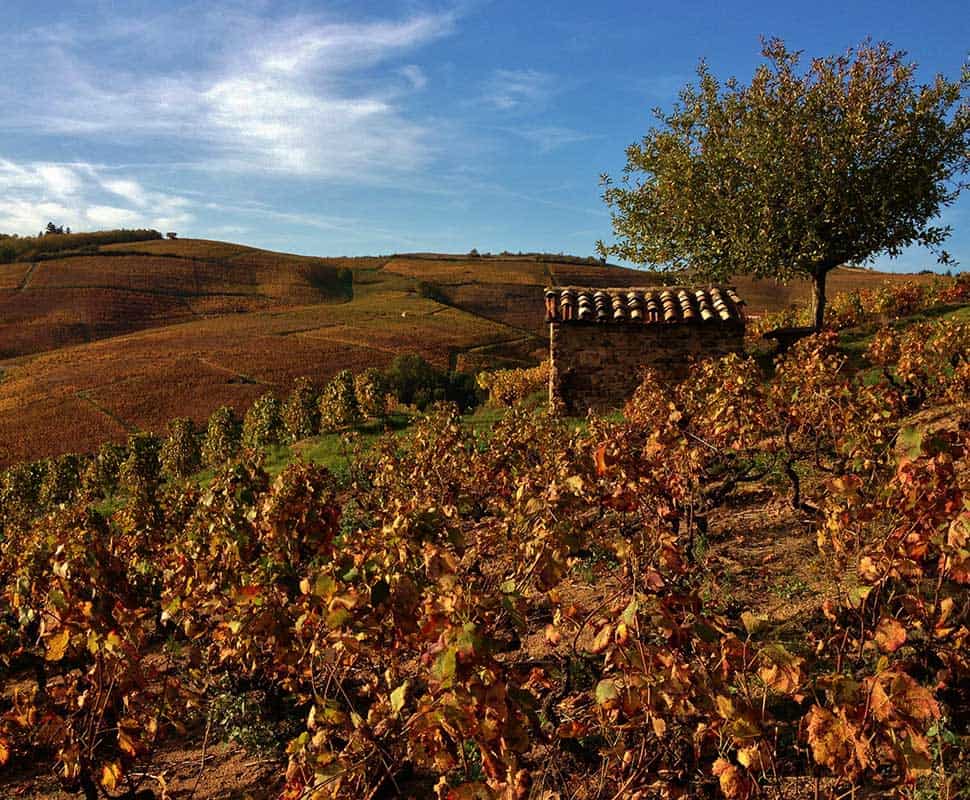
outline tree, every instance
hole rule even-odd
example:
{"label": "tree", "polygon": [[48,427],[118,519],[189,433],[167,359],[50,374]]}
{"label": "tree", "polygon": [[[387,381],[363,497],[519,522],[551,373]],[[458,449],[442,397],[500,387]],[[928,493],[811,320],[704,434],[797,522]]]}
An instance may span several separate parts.
{"label": "tree", "polygon": [[965,93],[970,81],[967,68],[958,82],[938,76],[928,85],[915,84],[915,65],[888,44],[866,42],[842,55],[814,59],[805,72],[800,71],[801,52],[789,52],[779,39],[763,42],[765,60],[747,87],[732,78],[720,84],[703,61],[698,68],[698,84],[685,86],[672,112],[654,111],[659,124],[629,148],[621,184],[603,175],[604,199],[611,210],[616,244],[597,243],[599,252],[670,270],[688,269],[712,281],[740,273],[783,279],[806,277],[813,282],[813,318],[816,329],[823,323],[826,275],[838,265],[869,262],[878,254],[896,255],[913,243],[929,247],[944,264],[951,260],[942,247],[950,228],[934,223],[940,211],[955,201],[970,163],[970,112]]}
{"label": "tree", "polygon": [[355,392],[354,378],[350,370],[341,370],[335,375],[324,389],[319,398],[320,431],[331,431],[360,422],[360,411]]}
{"label": "tree", "polygon": [[251,449],[258,449],[271,445],[279,444],[284,432],[284,426],[281,414],[281,404],[272,394],[266,393],[258,398],[247,411],[244,417],[242,431],[242,445]]}
{"label": "tree", "polygon": [[387,416],[388,398],[390,391],[387,381],[383,373],[375,368],[369,368],[354,376],[354,392],[362,416],[382,420]]}
{"label": "tree", "polygon": [[204,464],[210,467],[219,467],[236,454],[240,446],[241,426],[232,409],[226,406],[222,406],[214,411],[208,421],[206,433],[202,448],[202,457]]}
{"label": "tree", "polygon": [[175,418],[169,422],[169,436],[162,444],[160,452],[160,458],[163,469],[167,474],[176,479],[185,479],[200,469],[202,464],[200,443],[192,420],[188,418]]}
{"label": "tree", "polygon": [[138,433],[129,435],[126,446],[127,458],[120,466],[119,475],[120,482],[129,493],[140,502],[150,502],[154,499],[161,480],[161,466],[160,454],[162,443],[161,439],[153,433]]}
{"label": "tree", "polygon": [[318,407],[319,391],[310,379],[306,377],[300,377],[295,381],[293,390],[283,407],[281,413],[284,426],[289,437],[294,442],[314,435],[319,432],[320,422],[320,416]]}

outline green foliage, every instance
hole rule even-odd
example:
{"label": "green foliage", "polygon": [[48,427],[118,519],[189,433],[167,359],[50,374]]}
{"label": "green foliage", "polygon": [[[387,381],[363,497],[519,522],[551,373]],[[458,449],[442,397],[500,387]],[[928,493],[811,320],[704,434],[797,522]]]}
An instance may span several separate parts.
{"label": "green foliage", "polygon": [[441,382],[441,373],[423,358],[415,354],[397,355],[386,372],[387,381],[390,388],[399,402],[405,405],[417,404],[420,398],[426,406],[434,390]]}
{"label": "green foliage", "polygon": [[162,467],[167,475],[176,479],[184,479],[198,471],[201,467],[201,451],[198,437],[192,420],[187,418],[177,418],[170,421],[169,426],[169,434],[161,449],[160,456]]}
{"label": "green foliage", "polygon": [[417,354],[408,354],[395,357],[386,373],[387,384],[399,402],[408,405],[413,405],[423,411],[435,402],[455,402],[463,412],[481,402],[482,393],[477,385],[473,376],[462,373],[440,371]]}
{"label": "green foliage", "polygon": [[46,460],[38,495],[38,504],[45,508],[52,508],[58,505],[71,502],[80,486],[81,471],[84,467],[84,463],[81,457],[76,454],[67,454]]}
{"label": "green foliage", "polygon": [[323,293],[334,297],[353,298],[353,271],[346,268],[335,268],[330,264],[318,261],[309,261],[303,269],[304,276],[309,284]]}
{"label": "green foliage", "polygon": [[242,445],[248,448],[257,449],[280,442],[284,433],[284,428],[281,413],[281,403],[272,394],[266,393],[257,399],[247,411],[243,421],[242,432]]}
{"label": "green foliage", "polygon": [[317,388],[308,377],[300,377],[295,382],[293,390],[282,409],[282,419],[290,441],[298,441],[316,434],[320,430],[319,393]]}
{"label": "green foliage", "polygon": [[366,418],[374,418],[382,420],[388,415],[388,398],[390,391],[387,380],[382,372],[374,368],[369,368],[354,376],[354,392],[361,414]]}
{"label": "green foliage", "polygon": [[154,498],[161,480],[161,466],[160,454],[163,442],[153,433],[138,433],[129,436],[126,446],[127,457],[119,469],[119,484],[133,497],[142,502],[150,501]]}
{"label": "green foliage", "polygon": [[[819,797],[955,795],[965,777],[965,688],[970,672],[970,521],[966,477],[970,432],[964,372],[970,340],[958,324],[918,332],[928,346],[880,338],[873,359],[895,359],[899,366],[870,384],[849,372],[832,333],[807,337],[777,362],[771,375],[740,355],[691,363],[685,380],[670,383],[649,372],[621,418],[589,417],[582,429],[515,403],[484,439],[471,432],[454,404],[436,404],[403,435],[387,434],[366,454],[356,453],[346,483],[317,465],[296,462],[271,479],[261,453],[223,464],[204,491],[188,483],[131,492],[106,520],[82,501],[27,520],[0,542],[0,666],[18,680],[0,699],[0,764],[51,763],[65,790],[114,796],[156,770],[152,755],[204,713],[216,734],[261,747],[278,745],[280,798],[342,800],[394,793],[388,777],[419,776],[401,794],[466,798],[711,796],[748,800],[778,793],[782,780],[813,784]],[[779,620],[740,602],[719,602],[739,576],[770,571],[767,560],[723,574],[726,558],[698,563],[697,538],[706,539],[707,521],[746,501],[745,483],[772,493],[778,471],[805,477],[797,513],[779,514],[780,495],[762,505],[770,520],[742,511],[744,526],[789,524],[795,534],[814,531],[829,592],[815,601],[810,573],[765,577],[781,596],[798,596],[801,617]],[[145,434],[131,438],[122,476],[157,483],[159,442]],[[906,455],[894,452],[911,410],[944,402],[950,428],[905,438]],[[38,464],[2,479],[20,497],[40,492]],[[158,659],[160,640],[179,656]]]}
{"label": "green foliage", "polygon": [[422,280],[417,283],[416,287],[418,295],[424,298],[429,299],[442,304],[447,304],[447,299],[441,287],[431,282]]}
{"label": "green foliage", "polygon": [[16,261],[28,261],[47,256],[79,251],[96,252],[98,247],[113,243],[134,242],[161,239],[161,234],[154,230],[128,230],[127,229],[86,233],[52,233],[37,237],[4,237],[0,243],[0,263]]}
{"label": "green foliage", "polygon": [[299,726],[291,719],[283,731],[270,712],[272,705],[265,690],[240,688],[227,676],[223,676],[223,683],[210,701],[208,713],[216,732],[226,741],[237,743],[249,751],[271,755],[281,739],[288,739],[299,733]]}
{"label": "green foliage", "polygon": [[686,269],[719,281],[739,272],[774,278],[809,277],[816,283],[816,327],[822,323],[825,275],[838,264],[861,264],[883,252],[894,256],[913,243],[936,249],[942,262],[949,257],[940,248],[950,230],[933,222],[956,198],[960,187],[954,179],[967,170],[970,147],[970,109],[964,96],[970,74],[953,83],[940,77],[925,87],[915,84],[915,66],[885,44],[864,43],[840,56],[813,59],[805,72],[799,72],[800,56],[775,39],[764,42],[765,63],[759,66],[748,86],[733,79],[720,83],[702,62],[698,69],[698,84],[685,87],[671,113],[656,113],[660,124],[628,149],[623,184],[615,185],[604,175],[604,199],[612,210],[615,245],[598,244],[600,252],[671,270]]}
{"label": "green foliage", "polygon": [[30,462],[11,466],[0,475],[0,510],[3,516],[3,529],[11,529],[29,519],[35,514],[44,473],[43,462]]}
{"label": "green foliage", "polygon": [[241,439],[241,426],[232,409],[226,406],[222,406],[214,411],[209,419],[201,453],[203,462],[210,467],[219,467],[234,456],[238,451]]}
{"label": "green foliage", "polygon": [[88,459],[84,467],[81,478],[81,489],[85,496],[92,498],[104,498],[110,495],[117,489],[121,466],[127,457],[127,452],[123,446],[112,443],[103,443],[96,454]]}
{"label": "green foliage", "polygon": [[348,370],[342,370],[335,375],[322,392],[319,399],[320,427],[322,431],[331,431],[354,424],[360,420],[360,410],[355,393],[355,382],[352,373]]}
{"label": "green foliage", "polygon": [[479,388],[474,375],[462,372],[452,371],[447,373],[443,392],[436,391],[434,397],[435,402],[454,402],[463,414],[483,402],[484,394]]}

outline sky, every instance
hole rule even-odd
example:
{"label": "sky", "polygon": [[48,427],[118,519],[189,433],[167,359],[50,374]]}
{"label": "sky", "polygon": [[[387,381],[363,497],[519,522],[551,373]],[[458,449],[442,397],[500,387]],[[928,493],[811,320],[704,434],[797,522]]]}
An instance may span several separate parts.
{"label": "sky", "polygon": [[[919,64],[921,81],[939,72],[956,79],[970,52],[970,10],[964,2],[621,2],[578,0],[460,0],[456,2],[274,1],[3,0],[5,33],[0,65],[0,232],[33,235],[50,220],[77,230],[148,226],[185,237],[224,239],[277,250],[318,255],[370,255],[417,251],[540,251],[590,255],[598,239],[610,240],[610,215],[601,198],[600,174],[620,175],[627,147],[652,126],[651,108],[669,108],[703,57],[716,76],[748,80],[760,61],[760,36],[776,36],[810,56],[836,54],[868,37],[889,41]],[[954,229],[946,249],[970,270],[970,193],[966,193],[940,220]],[[874,266],[901,272],[936,267],[933,254],[917,248]]]}

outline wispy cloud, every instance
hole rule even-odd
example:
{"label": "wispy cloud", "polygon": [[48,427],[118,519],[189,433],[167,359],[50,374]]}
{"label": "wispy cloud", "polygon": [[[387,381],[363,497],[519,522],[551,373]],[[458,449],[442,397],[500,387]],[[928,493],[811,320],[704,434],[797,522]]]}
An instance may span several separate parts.
{"label": "wispy cloud", "polygon": [[426,87],[428,83],[428,79],[425,73],[420,66],[413,64],[408,64],[401,68],[399,71],[402,76],[406,78],[414,89],[420,90]]}
{"label": "wispy cloud", "polygon": [[36,162],[20,163],[0,158],[0,231],[25,235],[34,234],[50,221],[80,229],[130,227],[149,227],[163,230],[183,228],[194,220],[191,201],[178,195],[147,188],[137,181],[130,179],[119,180],[107,176],[103,167],[86,163],[58,163]]}
{"label": "wispy cloud", "polygon": [[587,141],[595,137],[591,134],[566,127],[556,126],[541,126],[537,127],[522,127],[506,129],[511,133],[519,136],[536,145],[541,153],[549,153],[562,147]]}
{"label": "wispy cloud", "polygon": [[556,82],[554,76],[548,73],[535,70],[519,70],[499,69],[494,71],[485,84],[482,99],[485,104],[502,111],[535,110],[546,105],[556,90]]}
{"label": "wispy cloud", "polygon": [[218,45],[211,57],[200,59],[197,53],[186,53],[186,67],[151,63],[128,70],[96,58],[92,49],[130,51],[139,39],[151,41],[159,28],[169,30],[175,46],[193,44],[196,37],[178,33],[187,21],[158,20],[155,25],[128,26],[106,41],[94,42],[58,29],[31,43],[21,40],[4,60],[29,71],[16,85],[31,87],[29,93],[8,82],[0,95],[6,107],[20,109],[0,120],[0,128],[141,142],[164,142],[185,147],[192,161],[207,166],[359,181],[422,168],[434,157],[432,127],[409,117],[402,92],[417,91],[427,83],[423,71],[415,64],[399,66],[394,61],[453,31],[452,14],[422,14],[398,21],[334,22],[304,15],[279,19],[210,14],[198,23]]}

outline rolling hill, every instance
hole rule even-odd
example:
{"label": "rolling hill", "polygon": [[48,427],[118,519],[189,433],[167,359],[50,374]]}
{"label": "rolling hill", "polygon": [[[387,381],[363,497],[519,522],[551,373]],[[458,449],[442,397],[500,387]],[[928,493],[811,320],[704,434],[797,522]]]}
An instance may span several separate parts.
{"label": "rolling hill", "polygon": [[[229,243],[200,240],[153,240],[100,246],[95,252],[0,265],[0,465],[64,452],[91,450],[106,439],[120,440],[135,429],[162,430],[170,418],[188,415],[201,423],[219,404],[242,410],[264,391],[286,394],[296,376],[308,375],[322,383],[339,370],[386,366],[398,353],[417,353],[441,367],[471,371],[490,366],[535,363],[546,349],[541,287],[551,284],[622,286],[657,283],[655,274],[568,257],[504,256],[477,257],[418,254],[368,258],[310,258],[266,251]],[[740,279],[736,282],[752,313],[775,310],[808,297],[807,285]],[[839,269],[828,280],[832,291],[911,277]]]}

